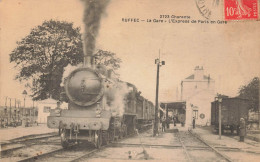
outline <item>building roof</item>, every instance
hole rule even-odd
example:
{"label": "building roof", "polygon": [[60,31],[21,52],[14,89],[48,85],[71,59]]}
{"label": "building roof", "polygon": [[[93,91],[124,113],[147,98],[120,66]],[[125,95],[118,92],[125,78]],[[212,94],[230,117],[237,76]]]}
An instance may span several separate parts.
{"label": "building roof", "polygon": [[184,79],[194,79],[194,74],[193,74],[188,77]]}
{"label": "building roof", "polygon": [[[184,79],[193,80],[194,80],[195,75],[193,74],[188,77]],[[203,80],[209,80],[207,79],[213,80],[213,79],[209,77],[211,76],[208,76],[204,75],[203,78]]]}
{"label": "building roof", "polygon": [[166,109],[166,105],[167,103],[167,108],[170,109],[178,109],[185,108],[186,102],[184,101],[179,101],[177,102],[162,102],[160,103],[160,107],[164,109],[165,107]]}

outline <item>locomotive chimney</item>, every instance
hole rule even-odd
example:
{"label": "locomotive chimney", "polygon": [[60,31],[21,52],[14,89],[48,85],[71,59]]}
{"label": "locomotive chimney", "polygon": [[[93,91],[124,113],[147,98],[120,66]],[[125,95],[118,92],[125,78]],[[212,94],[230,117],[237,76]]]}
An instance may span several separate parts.
{"label": "locomotive chimney", "polygon": [[96,38],[98,34],[98,29],[99,31],[101,17],[109,1],[110,0],[96,0],[98,1],[90,0],[83,0],[84,2],[85,9],[84,12],[84,16],[83,21],[85,25],[84,29],[85,31],[83,36],[83,40],[84,62],[84,66],[85,66],[89,67],[93,65],[93,55],[95,48]]}
{"label": "locomotive chimney", "polygon": [[83,43],[83,47],[84,57],[84,63],[83,61],[84,65],[84,66],[89,67],[91,67],[92,63],[92,53],[88,53],[86,47],[86,43]]}

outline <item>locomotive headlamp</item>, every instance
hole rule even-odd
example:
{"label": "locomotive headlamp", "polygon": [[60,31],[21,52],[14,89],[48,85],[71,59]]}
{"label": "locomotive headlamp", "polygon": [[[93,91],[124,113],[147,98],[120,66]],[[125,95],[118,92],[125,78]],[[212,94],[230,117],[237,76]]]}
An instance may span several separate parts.
{"label": "locomotive headlamp", "polygon": [[99,118],[101,117],[101,111],[102,110],[98,109],[96,111],[96,117]]}
{"label": "locomotive headlamp", "polygon": [[60,116],[61,114],[61,109],[56,109],[54,110],[55,116]]}

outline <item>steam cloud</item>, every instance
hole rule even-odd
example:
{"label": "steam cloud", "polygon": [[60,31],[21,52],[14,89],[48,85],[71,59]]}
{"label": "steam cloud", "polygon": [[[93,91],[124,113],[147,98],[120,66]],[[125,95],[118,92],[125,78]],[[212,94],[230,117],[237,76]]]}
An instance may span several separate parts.
{"label": "steam cloud", "polygon": [[96,37],[97,37],[100,26],[100,22],[102,14],[104,13],[105,9],[108,4],[109,0],[83,0],[84,2],[85,8],[83,21],[85,25],[85,30],[83,38],[84,44],[84,52],[86,56],[92,56],[93,53],[95,49]]}
{"label": "steam cloud", "polygon": [[62,88],[64,85],[64,81],[66,77],[68,77],[71,72],[78,68],[83,67],[83,65],[81,64],[76,65],[78,66],[73,66],[70,64],[68,64],[64,69],[63,76],[62,77],[62,81],[60,85]]}
{"label": "steam cloud", "polygon": [[114,112],[119,115],[122,116],[124,113],[126,105],[125,98],[129,92],[129,90],[126,83],[122,82],[118,82],[115,88],[113,94],[112,92],[113,98],[113,102],[112,100],[110,108],[112,112]]}

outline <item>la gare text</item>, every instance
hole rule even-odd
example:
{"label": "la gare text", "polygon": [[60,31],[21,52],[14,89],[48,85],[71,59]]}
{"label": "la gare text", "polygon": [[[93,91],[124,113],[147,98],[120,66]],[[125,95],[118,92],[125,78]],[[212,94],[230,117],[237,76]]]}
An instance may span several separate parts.
{"label": "la gare text", "polygon": [[149,23],[192,23],[209,24],[227,24],[227,21],[219,20],[198,20],[184,19],[186,18],[182,19],[175,19],[171,18],[167,19],[148,19],[132,18],[122,18],[122,22],[129,23],[138,23],[142,22]]}

